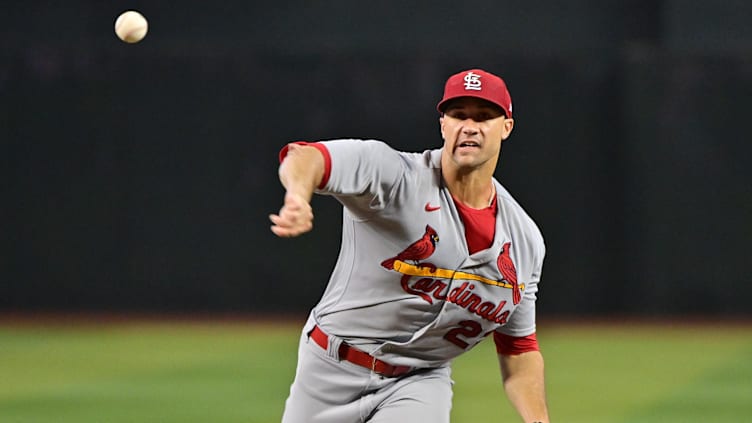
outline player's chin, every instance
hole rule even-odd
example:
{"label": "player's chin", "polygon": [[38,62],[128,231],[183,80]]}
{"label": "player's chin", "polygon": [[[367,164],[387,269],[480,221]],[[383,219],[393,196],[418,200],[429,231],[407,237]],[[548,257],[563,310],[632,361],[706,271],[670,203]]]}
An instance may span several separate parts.
{"label": "player's chin", "polygon": [[483,149],[479,146],[467,146],[464,145],[460,146],[456,146],[453,150],[453,156],[458,160],[477,160],[483,153]]}
{"label": "player's chin", "polygon": [[455,151],[454,157],[454,161],[460,166],[466,166],[473,167],[478,165],[482,161],[480,158],[480,151],[469,151],[464,149],[459,151]]}

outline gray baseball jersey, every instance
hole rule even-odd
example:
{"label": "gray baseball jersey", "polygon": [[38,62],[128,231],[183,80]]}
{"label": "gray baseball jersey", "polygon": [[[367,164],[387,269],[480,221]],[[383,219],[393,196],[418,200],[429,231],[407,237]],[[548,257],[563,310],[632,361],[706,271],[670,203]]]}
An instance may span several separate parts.
{"label": "gray baseball jersey", "polygon": [[391,364],[418,367],[441,367],[471,348],[495,330],[513,336],[526,336],[535,332],[535,302],[545,251],[543,239],[536,225],[506,190],[494,179],[497,196],[495,237],[490,248],[472,254],[468,252],[463,224],[451,195],[443,183],[440,165],[441,150],[431,150],[420,153],[398,152],[378,140],[334,140],[322,142],[331,157],[329,177],[318,193],[334,196],[344,207],[341,250],[327,287],[320,301],[312,311],[310,320],[327,332]]}

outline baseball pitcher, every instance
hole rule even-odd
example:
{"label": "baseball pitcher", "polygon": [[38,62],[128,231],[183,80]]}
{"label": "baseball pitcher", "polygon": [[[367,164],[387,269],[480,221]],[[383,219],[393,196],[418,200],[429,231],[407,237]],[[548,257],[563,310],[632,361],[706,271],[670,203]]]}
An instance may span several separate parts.
{"label": "baseball pitcher", "polygon": [[282,423],[449,422],[452,399],[451,362],[490,335],[495,342],[505,393],[525,422],[549,422],[544,386],[544,367],[536,336],[535,305],[545,252],[542,236],[532,219],[493,176],[503,144],[513,130],[511,97],[502,78],[480,69],[471,69],[449,76],[438,108],[443,147],[418,153],[399,152],[380,141],[348,139],[288,144],[280,153],[279,177],[286,191],[280,213],[271,215],[271,230],[279,237],[296,237],[313,229],[313,213],[309,202],[314,193],[329,195],[342,204],[342,237],[340,254],[323,295],[311,312],[301,334],[296,374],[285,408]]}

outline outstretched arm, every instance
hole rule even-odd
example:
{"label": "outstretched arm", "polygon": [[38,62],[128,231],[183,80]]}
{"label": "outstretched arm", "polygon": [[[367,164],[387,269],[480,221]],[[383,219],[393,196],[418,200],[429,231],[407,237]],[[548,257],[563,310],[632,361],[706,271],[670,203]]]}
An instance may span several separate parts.
{"label": "outstretched arm", "polygon": [[286,156],[279,168],[279,175],[281,183],[286,189],[283,205],[278,214],[273,214],[269,216],[272,223],[271,229],[274,234],[280,237],[296,237],[313,229],[313,214],[310,202],[315,188],[321,183],[325,170],[325,162],[322,153],[316,148],[309,146],[291,144]]}
{"label": "outstretched arm", "polygon": [[530,351],[520,354],[512,355],[498,354],[505,392],[510,401],[522,418],[525,423],[532,423],[536,422],[549,423],[544,384],[544,362],[540,351]]}

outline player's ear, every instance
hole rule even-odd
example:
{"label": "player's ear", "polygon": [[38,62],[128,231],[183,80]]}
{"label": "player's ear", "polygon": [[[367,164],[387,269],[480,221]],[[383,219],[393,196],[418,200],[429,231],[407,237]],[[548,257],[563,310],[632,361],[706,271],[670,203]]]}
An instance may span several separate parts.
{"label": "player's ear", "polygon": [[440,127],[440,131],[442,139],[445,139],[444,122],[444,115],[442,114],[439,118]]}
{"label": "player's ear", "polygon": [[514,125],[514,120],[510,118],[504,118],[503,126],[502,131],[502,141],[507,139],[511,133]]}

